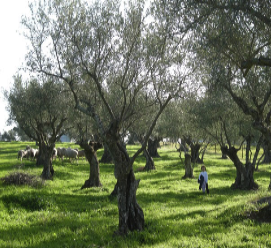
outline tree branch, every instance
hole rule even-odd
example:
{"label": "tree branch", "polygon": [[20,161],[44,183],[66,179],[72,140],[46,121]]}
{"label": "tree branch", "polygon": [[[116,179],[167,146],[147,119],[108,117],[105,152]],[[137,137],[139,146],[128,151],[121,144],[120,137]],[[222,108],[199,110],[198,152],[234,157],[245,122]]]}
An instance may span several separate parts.
{"label": "tree branch", "polygon": [[159,111],[156,115],[146,135],[143,142],[141,147],[134,155],[131,160],[131,165],[133,164],[135,160],[142,151],[146,148],[148,140],[154,128],[159,117],[169,102],[172,98],[172,97],[170,94],[167,99],[163,105],[161,107]]}
{"label": "tree branch", "polygon": [[232,97],[235,102],[243,111],[246,115],[250,115],[254,120],[258,120],[259,119],[259,115],[257,111],[252,108],[249,107],[245,100],[235,94],[232,90],[230,86],[226,85],[224,85],[224,87],[229,93]]}
{"label": "tree branch", "polygon": [[264,66],[271,67],[271,60],[270,58],[266,58],[261,56],[262,57],[250,59],[246,60],[241,63],[241,69],[249,69],[253,66],[255,65],[258,66]]}
{"label": "tree branch", "polygon": [[254,155],[253,162],[253,163],[255,169],[256,162],[260,149],[261,145],[263,141],[263,135],[260,136],[262,137],[260,137],[256,147],[256,150]]}

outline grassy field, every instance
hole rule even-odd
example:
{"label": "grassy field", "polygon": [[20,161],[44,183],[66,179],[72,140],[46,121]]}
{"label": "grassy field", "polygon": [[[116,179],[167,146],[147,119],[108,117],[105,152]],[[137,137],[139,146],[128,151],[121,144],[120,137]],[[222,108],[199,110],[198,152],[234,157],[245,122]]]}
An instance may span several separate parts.
{"label": "grassy field", "polygon": [[[270,165],[259,165],[260,171],[255,173],[255,180],[260,185],[260,189],[256,191],[242,191],[229,189],[235,178],[235,168],[230,160],[221,160],[219,151],[217,155],[211,148],[206,152],[205,163],[209,177],[210,195],[204,195],[198,189],[197,178],[200,172],[200,165],[195,165],[194,171],[195,179],[182,180],[184,169],[175,148],[169,145],[159,149],[160,158],[155,158],[156,171],[135,173],[137,179],[141,179],[137,195],[137,200],[144,212],[146,229],[142,232],[131,232],[125,238],[112,236],[118,227],[118,211],[116,199],[111,200],[109,196],[116,182],[114,177],[112,164],[100,164],[100,177],[103,187],[80,190],[89,173],[89,167],[85,160],[80,160],[78,166],[66,160],[63,165],[58,160],[54,162],[55,175],[53,181],[49,181],[42,187],[18,186],[7,186],[0,182],[0,247],[271,247],[271,224],[249,219],[247,214],[256,209],[254,202],[260,198],[270,196],[268,189],[271,170]],[[0,145],[0,178],[14,172],[23,172],[40,176],[43,167],[36,167],[33,161],[23,160],[24,166],[19,168],[20,161],[17,160],[17,151],[28,145],[35,147],[32,143],[2,143]],[[134,170],[143,166],[145,161],[143,157],[139,157],[134,166]],[[128,146],[129,153],[133,153],[138,147]],[[99,150],[98,157],[102,156],[103,151]],[[71,144],[64,144],[65,148]]]}

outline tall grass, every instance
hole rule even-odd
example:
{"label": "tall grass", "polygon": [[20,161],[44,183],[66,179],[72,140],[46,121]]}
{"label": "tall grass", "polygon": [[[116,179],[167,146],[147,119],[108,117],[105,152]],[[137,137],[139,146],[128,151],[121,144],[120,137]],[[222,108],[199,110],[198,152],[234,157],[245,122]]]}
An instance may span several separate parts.
{"label": "tall grass", "polygon": [[[260,189],[256,191],[246,191],[232,190],[230,187],[235,178],[235,168],[230,160],[220,160],[221,155],[210,148],[207,152],[204,160],[209,176],[210,195],[204,195],[198,189],[197,178],[200,172],[200,165],[194,165],[194,174],[196,178],[182,180],[185,171],[174,146],[163,146],[159,151],[161,158],[155,158],[156,171],[147,172],[136,172],[136,178],[141,179],[137,193],[137,200],[144,212],[145,218],[145,228],[143,232],[131,232],[125,237],[114,236],[114,231],[118,230],[118,215],[117,200],[108,198],[116,182],[113,172],[114,168],[112,164],[100,164],[100,179],[103,187],[79,190],[89,175],[89,167],[86,161],[79,159],[79,166],[66,160],[62,163],[58,160],[54,161],[55,175],[53,181],[47,181],[44,187],[16,186],[7,186],[0,182],[0,247],[271,247],[271,225],[267,223],[262,223],[249,219],[246,214],[255,208],[254,201],[262,197],[271,195],[268,189],[270,178],[270,165],[259,165],[260,171],[255,173],[255,180],[260,185]],[[33,161],[23,160],[23,167],[17,159],[17,151],[27,145],[36,146],[32,143],[1,143],[0,144],[0,178],[14,172],[20,171],[34,175],[40,175],[43,167],[37,167]],[[133,166],[135,170],[145,165],[144,157],[139,157]],[[128,151],[132,154],[138,146],[128,146]],[[101,158],[103,151],[99,150],[97,157]],[[60,146],[69,147],[69,143]]]}

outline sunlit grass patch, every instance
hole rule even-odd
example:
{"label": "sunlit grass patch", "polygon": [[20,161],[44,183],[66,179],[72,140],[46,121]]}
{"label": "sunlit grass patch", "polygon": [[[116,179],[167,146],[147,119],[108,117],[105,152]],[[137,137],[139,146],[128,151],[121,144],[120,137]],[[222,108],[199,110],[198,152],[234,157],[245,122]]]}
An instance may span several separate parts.
{"label": "sunlit grass patch", "polygon": [[[136,172],[137,168],[145,166],[145,159],[141,155],[134,164],[136,179],[141,179],[137,193],[137,201],[144,211],[145,221],[145,229],[141,232],[136,231],[130,232],[126,237],[112,236],[118,228],[118,207],[117,200],[109,197],[116,183],[113,164],[100,164],[100,179],[103,186],[99,188],[80,189],[84,182],[89,176],[89,164],[85,161],[80,159],[78,165],[65,159],[63,163],[57,159],[53,161],[55,173],[53,181],[49,181],[41,188],[35,188],[25,185],[20,186],[0,184],[0,247],[148,247],[271,247],[271,241],[270,235],[271,225],[249,218],[248,214],[257,209],[254,202],[259,199],[271,195],[267,189],[270,182],[270,165],[259,165],[260,172],[255,172],[255,179],[260,186],[259,191],[248,191],[234,190],[230,188],[236,176],[235,167],[229,159],[223,161],[218,150],[215,154],[213,146],[208,149],[204,160],[209,176],[210,195],[204,195],[198,188],[197,178],[200,172],[200,165],[193,165],[195,179],[182,179],[184,167],[174,146],[168,145],[159,149],[160,158],[154,158],[156,170],[149,172]],[[35,143],[0,143],[0,177],[4,177],[19,170],[13,165],[18,165],[17,151],[24,148],[28,145],[35,147]],[[24,166],[19,171],[39,177],[42,171],[42,166],[35,166],[35,162],[23,159]],[[57,147],[78,147],[67,143],[55,145]],[[139,148],[135,145],[128,148],[130,155]],[[103,150],[98,150],[98,157],[102,158]]]}

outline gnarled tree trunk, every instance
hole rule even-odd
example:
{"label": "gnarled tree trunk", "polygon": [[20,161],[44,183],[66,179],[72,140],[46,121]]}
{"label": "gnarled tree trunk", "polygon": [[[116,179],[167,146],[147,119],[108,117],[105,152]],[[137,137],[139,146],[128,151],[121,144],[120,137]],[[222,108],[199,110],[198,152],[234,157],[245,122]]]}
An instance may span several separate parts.
{"label": "gnarled tree trunk", "polygon": [[191,164],[191,157],[190,155],[186,153],[185,156],[185,164],[184,162],[185,170],[185,175],[181,178],[183,179],[190,178],[194,178],[193,172],[193,168]]}
{"label": "gnarled tree trunk", "polygon": [[228,159],[227,155],[226,154],[222,152],[221,160],[222,159]]}
{"label": "gnarled tree trunk", "polygon": [[101,182],[100,181],[100,177],[99,162],[97,157],[97,153],[96,153],[98,149],[102,148],[102,144],[98,142],[89,142],[89,143],[80,141],[79,145],[84,149],[86,158],[88,161],[90,166],[90,170],[89,179],[85,181],[84,185],[81,188],[81,189],[93,187],[98,187],[102,186]]}
{"label": "gnarled tree trunk", "polygon": [[40,148],[39,147],[39,151],[36,162],[36,166],[41,166],[42,164],[42,167],[45,163],[45,156]]}
{"label": "gnarled tree trunk", "polygon": [[[143,151],[143,156],[144,156],[146,160],[146,164],[143,170],[145,171],[154,170],[155,170],[155,167],[153,159],[149,152],[149,150],[145,148]],[[139,138],[139,140],[142,146],[144,140],[143,136],[138,136]],[[148,145],[150,140],[150,138],[148,141]],[[156,151],[157,153],[157,149],[156,147]]]}
{"label": "gnarled tree trunk", "polygon": [[41,147],[41,143],[42,144],[40,140],[39,142],[35,142],[37,143],[35,144],[39,146],[39,150],[38,155],[36,161],[36,166],[41,166],[42,164],[42,167],[45,163],[45,156],[44,151]]}
{"label": "gnarled tree trunk", "polygon": [[199,153],[201,146],[200,144],[196,143],[195,144],[191,143],[190,145],[191,151],[191,162],[194,163],[203,163],[203,160],[199,158]]}
{"label": "gnarled tree trunk", "polygon": [[131,160],[125,148],[123,148],[115,137],[115,133],[109,131],[106,137],[106,142],[109,149],[111,153],[115,166],[114,170],[114,174],[117,180],[117,183],[114,190],[117,194],[118,201],[119,217],[119,229],[117,233],[121,235],[125,235],[129,231],[138,230],[140,231],[144,229],[144,215],[143,211],[137,202],[136,197],[136,192],[139,184],[139,180],[136,180],[134,174]]}
{"label": "gnarled tree trunk", "polygon": [[155,140],[149,139],[148,142],[148,147],[147,149],[149,153],[152,158],[157,158],[161,156],[159,155],[157,150],[160,145],[159,144],[160,139],[158,138],[153,139]]}
{"label": "gnarled tree trunk", "polygon": [[112,163],[113,160],[109,150],[107,146],[105,144],[104,146],[104,152],[102,158],[100,160],[101,163]]}
{"label": "gnarled tree trunk", "polygon": [[119,219],[119,230],[118,232],[122,235],[127,234],[128,230],[132,231],[136,230],[140,231],[144,229],[144,215],[143,211],[137,202],[136,197],[136,193],[140,180],[136,180],[134,174],[133,170],[129,170],[131,171],[124,177],[119,177],[117,186],[118,192],[118,196],[117,194],[118,199]]}
{"label": "gnarled tree trunk", "polygon": [[189,149],[186,145],[186,142],[182,139],[181,138],[181,142],[180,144],[178,140],[178,142],[180,145],[180,151],[182,151],[186,153],[190,150]]}
{"label": "gnarled tree trunk", "polygon": [[54,173],[54,171],[52,163],[52,156],[53,150],[55,146],[54,144],[48,146],[43,142],[40,143],[39,153],[40,163],[42,162],[43,167],[43,171],[41,175],[41,177],[45,180],[52,180]]}
{"label": "gnarled tree trunk", "polygon": [[228,158],[227,154],[224,153],[222,149],[222,147],[226,147],[225,146],[224,142],[220,147],[221,153],[222,154],[221,159],[228,159]]}
{"label": "gnarled tree trunk", "polygon": [[268,141],[265,139],[264,138],[263,144],[264,154],[264,158],[262,162],[262,163],[267,164],[271,163],[271,149],[270,149]]}
{"label": "gnarled tree trunk", "polygon": [[248,162],[244,165],[240,160],[237,155],[238,149],[237,149],[233,147],[228,148],[227,146],[223,146],[221,149],[233,162],[236,168],[236,177],[235,181],[232,185],[232,188],[238,189],[249,190],[254,189],[258,189],[258,185],[254,180],[254,173],[255,165],[252,163]]}
{"label": "gnarled tree trunk", "polygon": [[189,136],[183,136],[181,140],[184,142],[182,143],[189,145],[191,150],[191,162],[194,163],[203,163],[203,157],[201,160],[199,156],[200,154],[200,149],[202,145],[196,142],[192,141],[192,138]]}
{"label": "gnarled tree trunk", "polygon": [[155,170],[155,167],[153,159],[150,155],[147,149],[144,149],[143,153],[146,159],[146,164],[143,170],[146,171]]}

